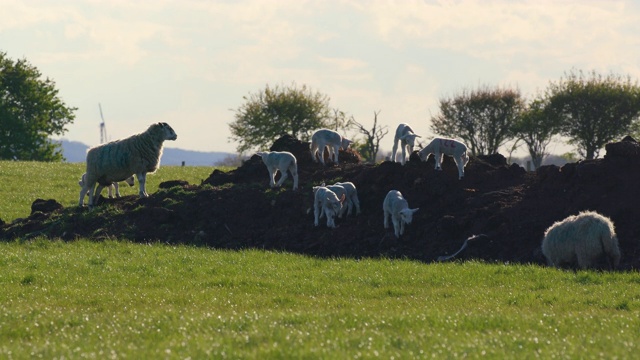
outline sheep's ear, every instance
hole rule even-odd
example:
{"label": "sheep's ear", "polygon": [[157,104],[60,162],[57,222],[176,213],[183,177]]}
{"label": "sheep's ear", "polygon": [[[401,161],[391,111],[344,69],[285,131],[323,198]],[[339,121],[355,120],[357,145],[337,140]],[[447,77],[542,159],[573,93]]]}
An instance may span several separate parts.
{"label": "sheep's ear", "polygon": [[418,138],[421,138],[421,136],[419,135],[414,135]]}
{"label": "sheep's ear", "polygon": [[414,209],[412,209],[410,210],[414,213],[418,211],[420,209],[418,208]]}
{"label": "sheep's ear", "polygon": [[324,181],[320,186],[325,187],[326,185]]}
{"label": "sheep's ear", "polygon": [[344,203],[345,198],[345,194],[343,193],[340,199],[341,204],[343,201]]}

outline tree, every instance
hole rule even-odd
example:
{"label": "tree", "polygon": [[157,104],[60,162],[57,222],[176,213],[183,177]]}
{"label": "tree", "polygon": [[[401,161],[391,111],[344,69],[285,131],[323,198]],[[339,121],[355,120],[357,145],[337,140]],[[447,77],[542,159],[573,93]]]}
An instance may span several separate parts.
{"label": "tree", "polygon": [[463,90],[462,94],[449,98],[440,98],[440,113],[431,119],[431,130],[442,136],[462,139],[467,145],[473,155],[484,155],[496,153],[498,149],[513,137],[513,126],[524,106],[519,90],[494,88],[486,86],[475,90]]}
{"label": "tree", "polygon": [[556,112],[562,119],[561,134],[569,138],[569,143],[576,144],[578,153],[586,159],[593,159],[598,157],[600,149],[609,142],[628,133],[634,120],[638,119],[640,112],[640,87],[628,77],[611,74],[605,77],[593,71],[586,75],[581,71],[572,71],[556,83],[550,83],[547,93],[551,110]]}
{"label": "tree", "polygon": [[313,131],[320,128],[333,128],[344,127],[344,113],[330,109],[328,96],[312,91],[304,85],[300,89],[294,84],[288,87],[277,86],[273,88],[268,85],[263,91],[243,97],[245,101],[235,112],[235,121],[229,124],[232,135],[230,139],[239,143],[237,150],[242,153],[253,148],[267,148],[275,140],[282,135],[287,133],[303,141],[309,141]]}
{"label": "tree", "polygon": [[74,111],[78,108],[67,107],[58,96],[58,92],[53,81],[48,78],[42,79],[39,70],[24,59],[14,61],[8,58],[5,53],[0,52],[0,159],[48,161],[59,161],[63,160],[62,150],[59,143],[50,140],[50,135],[62,135],[68,130],[64,127],[75,119]]}
{"label": "tree", "polygon": [[365,141],[357,148],[367,162],[375,163],[379,149],[379,144],[382,139],[388,132],[388,126],[379,127],[377,123],[377,117],[380,111],[374,112],[374,118],[373,127],[369,130],[359,123],[352,117],[349,121],[349,126],[356,129],[365,136]]}
{"label": "tree", "polygon": [[540,167],[544,158],[548,155],[546,149],[554,135],[558,134],[560,130],[560,118],[554,113],[548,109],[548,103],[542,98],[533,100],[523,112],[521,116],[516,122],[514,126],[514,132],[518,139],[523,140],[526,145],[535,169]]}

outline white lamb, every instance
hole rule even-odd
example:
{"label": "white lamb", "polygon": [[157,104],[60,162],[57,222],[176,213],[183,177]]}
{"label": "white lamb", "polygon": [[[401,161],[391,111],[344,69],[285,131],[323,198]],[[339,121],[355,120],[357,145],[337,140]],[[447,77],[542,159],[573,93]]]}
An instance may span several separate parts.
{"label": "white lamb", "polygon": [[361,215],[360,205],[358,197],[357,190],[355,186],[352,182],[336,182],[335,185],[339,185],[343,187],[346,191],[346,207],[343,208],[339,216],[340,219],[346,210],[347,216],[352,214],[352,209],[355,205],[356,211],[356,215]]}
{"label": "white lamb", "polygon": [[586,211],[576,215],[570,216],[561,221],[555,223],[546,230],[542,244],[542,251],[550,266],[577,265],[582,269],[594,267],[599,259],[605,256],[610,266],[617,267],[620,261],[621,255],[618,244],[618,240],[615,232],[614,225],[610,219],[595,212]]}
{"label": "white lamb", "polygon": [[[106,186],[108,190],[108,197],[113,199],[113,194],[112,189],[115,189],[115,196],[118,198],[122,197],[119,192],[119,187],[118,182],[112,182],[114,183],[104,185],[99,183],[96,192],[95,196],[99,196],[103,188]],[[124,180],[129,186],[134,186],[134,179],[133,175]],[[79,182],[79,186],[83,188],[85,180],[86,176],[86,173],[84,173],[81,178]]]}
{"label": "white lamb", "polygon": [[391,217],[394,227],[395,236],[398,238],[404,233],[405,224],[410,224],[412,221],[412,217],[415,212],[419,210],[419,208],[414,209],[410,209],[406,200],[398,190],[390,190],[386,196],[383,203],[384,219],[384,228],[387,229],[389,228],[388,218]]}
{"label": "white lamb", "polygon": [[429,144],[419,151],[419,156],[422,161],[426,161],[429,155],[434,153],[435,161],[435,170],[442,170],[441,165],[444,154],[452,156],[458,168],[459,175],[459,179],[462,179],[464,175],[464,168],[469,160],[467,153],[467,146],[461,142],[453,139],[439,138],[434,138]]}
{"label": "white lamb", "polygon": [[398,144],[400,141],[402,153],[401,164],[404,165],[406,161],[407,153],[410,155],[413,151],[415,144],[415,139],[421,137],[414,133],[411,127],[408,124],[402,123],[397,127],[394,139],[394,143],[392,151],[392,156],[391,158],[392,162],[396,162]]}
{"label": "white lamb", "polygon": [[177,136],[174,130],[166,123],[154,123],[146,131],[126,138],[99,145],[88,150],[86,161],[86,176],[84,185],[80,191],[79,206],[82,206],[85,195],[89,192],[88,206],[93,207],[95,194],[94,188],[97,182],[105,186],[114,182],[123,181],[134,173],[139,181],[139,197],[148,197],[146,190],[146,173],[155,172],[158,168],[165,140],[176,140]]}
{"label": "white lamb", "polygon": [[[293,175],[293,190],[298,190],[298,181],[297,162],[295,157],[292,153],[284,151],[282,152],[272,151],[270,152],[258,152],[257,155],[261,157],[269,172],[270,180],[270,187],[280,187],[288,177],[287,169]],[[281,177],[276,185],[275,178],[277,171],[280,171]]]}
{"label": "white lamb", "polygon": [[327,218],[327,227],[334,228],[336,227],[334,218],[340,211],[342,207],[342,202],[346,199],[344,194],[339,198],[335,193],[324,186],[313,186],[314,200],[314,225],[319,227],[319,218],[324,214]]}
{"label": "white lamb", "polygon": [[329,158],[336,164],[338,165],[339,149],[347,150],[348,146],[353,142],[351,140],[344,138],[338,133],[332,130],[326,129],[317,130],[312,136],[310,147],[311,155],[315,163],[318,162],[318,155],[322,164],[325,165],[324,156],[324,149],[328,147]]}

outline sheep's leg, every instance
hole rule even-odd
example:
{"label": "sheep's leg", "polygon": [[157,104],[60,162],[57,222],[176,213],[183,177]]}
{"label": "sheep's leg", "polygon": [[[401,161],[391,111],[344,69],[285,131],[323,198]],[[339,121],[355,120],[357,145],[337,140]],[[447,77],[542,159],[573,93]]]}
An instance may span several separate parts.
{"label": "sheep's leg", "polygon": [[457,165],[459,174],[459,180],[463,178],[464,176],[464,164],[462,159],[460,158],[454,158],[455,161]]}
{"label": "sheep's leg", "polygon": [[396,158],[398,145],[399,139],[394,139],[394,142],[392,150],[392,155],[391,160],[392,162],[396,162]]}
{"label": "sheep's leg", "polygon": [[359,200],[357,196],[358,195],[354,193],[352,198],[352,202],[355,204],[356,210],[356,215],[360,215],[361,213],[360,205]]}
{"label": "sheep's leg", "polygon": [[83,185],[80,191],[79,197],[79,201],[78,206],[83,206],[84,204],[84,198],[88,191],[88,190],[86,187],[86,182],[85,185]]}
{"label": "sheep's leg", "polygon": [[325,165],[324,156],[324,154],[326,146],[325,144],[322,144],[322,146],[318,146],[319,153],[320,157],[320,162],[324,165]]}
{"label": "sheep's leg", "polygon": [[390,215],[388,211],[385,208],[384,213],[384,228],[386,229],[390,228],[389,227],[388,219]]}
{"label": "sheep's leg", "polygon": [[298,188],[298,178],[297,167],[295,164],[291,164],[293,165],[290,165],[289,170],[291,173],[293,177],[293,190],[297,190]]}
{"label": "sheep's leg", "polygon": [[284,170],[280,170],[281,176],[277,184],[275,185],[278,187],[280,187],[288,177],[288,173],[286,169],[283,171]]}
{"label": "sheep's leg", "polygon": [[394,233],[397,238],[401,237],[400,236],[400,224],[396,216],[392,216],[392,220],[394,227]]}
{"label": "sheep's leg", "polygon": [[403,235],[404,234],[405,226],[405,222],[401,220],[399,223],[400,223],[400,235]]}
{"label": "sheep's leg", "polygon": [[314,162],[318,163],[317,154],[318,150],[317,148],[317,144],[313,143],[313,140],[310,148],[311,156]]}
{"label": "sheep's leg", "polygon": [[576,256],[578,264],[578,266],[582,269],[586,269],[590,267],[591,265],[591,259],[585,251],[578,250],[577,252],[576,250]]}
{"label": "sheep's leg", "polygon": [[402,155],[401,164],[404,165],[405,165],[406,161],[406,146],[403,142],[401,145],[402,151]]}
{"label": "sheep's leg", "polygon": [[316,201],[314,201],[314,224],[315,226],[319,226],[319,220],[320,214],[319,203]]}
{"label": "sheep's leg", "polygon": [[338,145],[337,145],[333,146],[334,151],[335,163],[335,164],[339,164],[339,150],[340,146]]}
{"label": "sheep's leg", "polygon": [[120,199],[121,195],[119,192],[119,186],[117,182],[115,182],[114,181],[113,186],[115,190],[115,195],[118,199],[119,197]]}
{"label": "sheep's leg", "polygon": [[95,185],[95,182],[92,182],[90,185],[89,182],[85,182],[86,189],[88,190],[88,197],[89,195],[88,205],[90,208],[94,206],[95,202],[95,193],[94,189]]}
{"label": "sheep's leg", "polygon": [[136,176],[138,180],[139,184],[139,195],[141,198],[149,196],[146,191],[146,173],[137,173]]}
{"label": "sheep's leg", "polygon": [[435,169],[438,170],[442,170],[441,165],[443,161],[444,154],[442,153],[436,153],[434,154],[435,162]]}
{"label": "sheep's leg", "polygon": [[94,197],[96,200],[100,197],[101,193],[105,186],[98,184],[97,188],[96,188]]}

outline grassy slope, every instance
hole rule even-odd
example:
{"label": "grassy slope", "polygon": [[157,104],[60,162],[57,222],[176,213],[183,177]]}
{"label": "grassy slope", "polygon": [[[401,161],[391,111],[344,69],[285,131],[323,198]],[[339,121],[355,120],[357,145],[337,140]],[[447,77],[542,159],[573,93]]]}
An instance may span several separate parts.
{"label": "grassy slope", "polygon": [[86,241],[68,243],[37,240],[26,243],[1,243],[0,278],[0,357],[106,357],[109,353],[121,357],[230,358],[462,358],[554,358],[630,358],[639,347],[640,278],[637,273],[564,272],[535,266],[469,263],[423,264],[410,261],[323,259],[258,251],[228,252],[201,248],[135,244],[112,241],[99,243]]}
{"label": "grassy slope", "polygon": [[[78,182],[85,169],[85,163],[61,163],[0,161],[0,218],[6,222],[22,217],[27,217],[30,213],[31,205],[35,199],[55,199],[66,207],[77,205],[80,189]],[[148,174],[146,184],[147,192],[151,194],[156,191],[161,182],[169,180],[185,180],[192,184],[199,184],[213,172],[213,167],[199,167],[161,166],[155,174]],[[138,194],[138,186],[137,182],[132,188],[121,182],[120,191],[122,196]],[[108,192],[104,189],[102,195],[106,196]]]}

